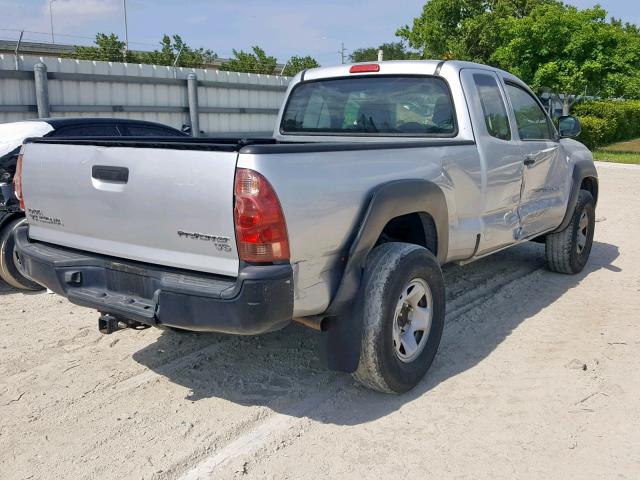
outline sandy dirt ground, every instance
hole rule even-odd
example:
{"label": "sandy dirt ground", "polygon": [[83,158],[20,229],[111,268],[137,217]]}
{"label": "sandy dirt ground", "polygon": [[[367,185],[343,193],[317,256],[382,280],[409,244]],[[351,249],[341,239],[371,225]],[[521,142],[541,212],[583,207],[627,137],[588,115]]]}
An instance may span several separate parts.
{"label": "sandy dirt ground", "polygon": [[463,267],[446,266],[447,324],[439,353],[429,374],[415,390],[403,396],[386,396],[359,387],[349,376],[327,372],[318,357],[319,333],[297,326],[257,338],[168,332],[156,329],[121,331],[106,337],[97,332],[97,314],[51,294],[22,294],[0,285],[0,477],[4,479],[100,478],[191,479],[201,478],[296,479],[467,478],[640,479],[640,168],[600,164],[601,194],[593,253],[585,272],[574,277],[547,272],[542,244],[525,244]]}

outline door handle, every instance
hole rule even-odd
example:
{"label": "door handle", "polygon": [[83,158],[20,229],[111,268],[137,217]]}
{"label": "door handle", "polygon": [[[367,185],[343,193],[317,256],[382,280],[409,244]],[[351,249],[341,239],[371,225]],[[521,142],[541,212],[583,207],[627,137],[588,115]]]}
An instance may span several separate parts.
{"label": "door handle", "polygon": [[129,171],[127,167],[104,166],[94,165],[92,168],[92,177],[97,180],[101,180],[107,182],[125,184],[128,182],[129,175]]}
{"label": "door handle", "polygon": [[525,157],[524,161],[524,165],[529,166],[531,166],[535,164],[536,162],[535,158],[533,156],[529,155]]}

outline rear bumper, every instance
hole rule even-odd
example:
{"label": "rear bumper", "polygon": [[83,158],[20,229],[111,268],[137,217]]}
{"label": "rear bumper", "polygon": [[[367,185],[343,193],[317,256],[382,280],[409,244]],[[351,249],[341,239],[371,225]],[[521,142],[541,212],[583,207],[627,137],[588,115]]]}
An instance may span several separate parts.
{"label": "rear bumper", "polygon": [[175,327],[195,331],[209,331],[253,335],[281,329],[291,321],[293,310],[293,293],[292,270],[291,265],[247,266],[242,268],[237,279],[134,262],[91,253],[78,251],[29,240],[27,226],[16,229],[15,236],[16,248],[24,274],[58,294],[65,296],[73,303],[126,319],[137,321],[147,325]]}

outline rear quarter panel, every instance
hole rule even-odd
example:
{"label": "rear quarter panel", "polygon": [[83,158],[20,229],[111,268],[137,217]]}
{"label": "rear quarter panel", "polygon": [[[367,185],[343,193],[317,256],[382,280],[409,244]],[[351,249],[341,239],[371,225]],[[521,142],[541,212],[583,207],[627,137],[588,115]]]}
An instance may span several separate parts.
{"label": "rear quarter panel", "polygon": [[476,230],[480,195],[480,177],[479,160],[475,145],[361,150],[349,151],[267,154],[239,154],[238,167],[254,169],[264,175],[273,186],[281,202],[287,224],[291,249],[291,262],[294,269],[295,297],[294,316],[305,316],[323,313],[329,304],[339,279],[341,257],[348,248],[373,190],[382,183],[402,179],[425,179],[435,183],[444,191],[449,212],[449,238],[453,239],[448,260],[472,255],[476,234],[461,233],[465,229]]}

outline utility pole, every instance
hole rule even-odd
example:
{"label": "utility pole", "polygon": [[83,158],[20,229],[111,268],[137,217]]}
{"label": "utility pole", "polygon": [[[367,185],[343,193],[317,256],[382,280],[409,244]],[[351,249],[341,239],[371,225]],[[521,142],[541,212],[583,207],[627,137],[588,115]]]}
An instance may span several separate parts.
{"label": "utility pole", "polygon": [[15,69],[16,71],[20,70],[20,61],[19,52],[24,32],[24,30],[21,30],[19,38],[16,46],[15,53]]}
{"label": "utility pole", "polygon": [[50,14],[50,20],[51,34],[52,44],[55,44],[54,31],[53,23],[52,4],[55,0],[49,0]]}
{"label": "utility pole", "polygon": [[124,17],[125,37],[125,59],[126,57],[126,53],[128,52],[129,48],[128,30],[127,13],[127,9],[126,0],[123,0]]}
{"label": "utility pole", "polygon": [[344,64],[345,62],[345,53],[348,49],[345,48],[344,43],[343,41],[341,44],[341,48],[338,52],[341,56],[341,63]]}
{"label": "utility pole", "polygon": [[180,49],[172,65],[173,75],[174,73],[174,78],[178,79],[177,78],[177,65],[179,61],[179,59],[182,53],[184,46],[185,45],[181,45]]}

